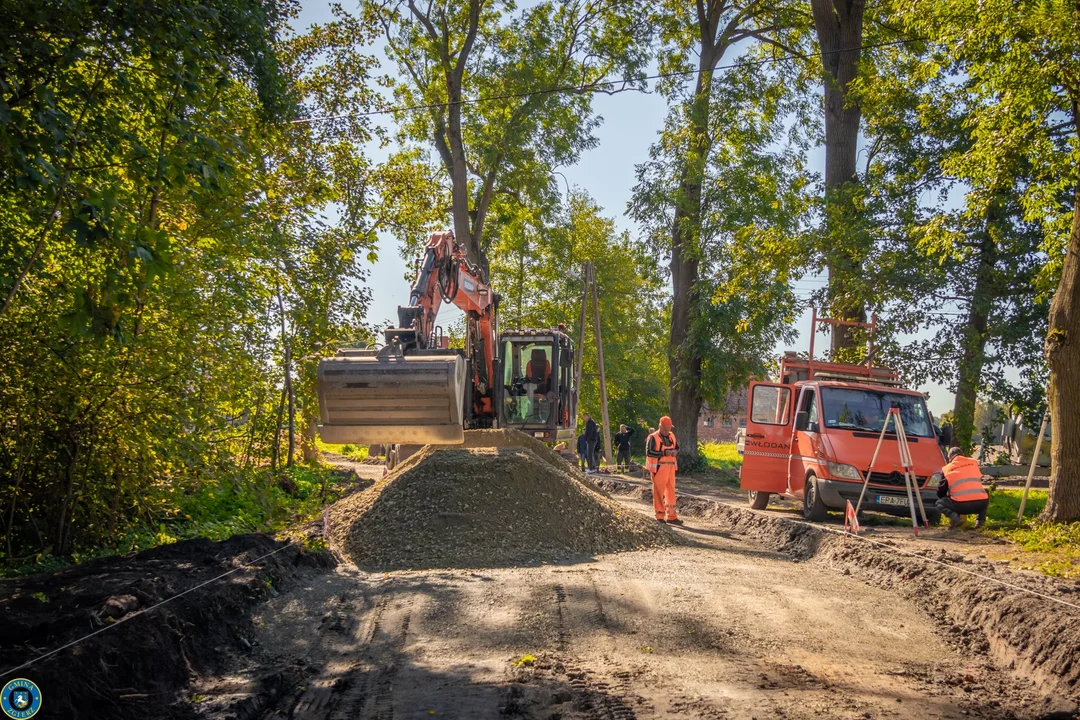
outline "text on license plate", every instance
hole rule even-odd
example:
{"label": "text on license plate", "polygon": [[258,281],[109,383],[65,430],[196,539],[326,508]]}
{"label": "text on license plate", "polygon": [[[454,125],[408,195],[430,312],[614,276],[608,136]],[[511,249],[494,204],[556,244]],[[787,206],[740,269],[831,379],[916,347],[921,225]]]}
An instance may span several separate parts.
{"label": "text on license plate", "polygon": [[882,505],[891,505],[905,507],[909,505],[908,499],[905,497],[889,496],[883,496],[879,495],[876,499],[877,504]]}

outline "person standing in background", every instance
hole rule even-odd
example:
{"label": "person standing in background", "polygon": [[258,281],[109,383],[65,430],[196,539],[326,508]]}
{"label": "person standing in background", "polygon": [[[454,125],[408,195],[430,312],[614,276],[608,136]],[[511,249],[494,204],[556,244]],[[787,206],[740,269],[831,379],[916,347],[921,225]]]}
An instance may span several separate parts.
{"label": "person standing in background", "polygon": [[586,444],[588,467],[587,473],[595,473],[597,470],[597,462],[596,455],[599,436],[599,427],[588,413],[584,414],[585,424],[585,429],[584,436]]}
{"label": "person standing in background", "polygon": [[584,433],[578,435],[576,447],[577,454],[579,458],[581,471],[584,472],[587,470],[588,447]]}
{"label": "person standing in background", "polygon": [[628,470],[630,462],[630,439],[634,433],[634,429],[630,428],[625,424],[621,424],[619,433],[615,435],[614,440],[617,448],[616,465],[618,469]]}

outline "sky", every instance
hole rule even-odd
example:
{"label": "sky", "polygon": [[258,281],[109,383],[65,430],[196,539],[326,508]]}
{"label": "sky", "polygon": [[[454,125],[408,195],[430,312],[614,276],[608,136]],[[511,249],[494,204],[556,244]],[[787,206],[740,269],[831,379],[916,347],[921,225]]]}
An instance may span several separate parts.
{"label": "sky", "polygon": [[[599,141],[595,148],[584,152],[576,165],[560,168],[568,184],[585,189],[619,228],[636,234],[639,228],[625,213],[635,179],[635,166],[647,160],[649,149],[661,130],[667,109],[664,99],[658,95],[628,92],[614,95],[597,95],[593,102],[594,111],[604,120],[594,133]],[[378,262],[371,266],[368,282],[371,298],[367,321],[377,327],[396,324],[397,305],[407,303],[411,279],[406,279],[407,262],[400,257],[395,240],[381,236]],[[313,24],[332,20],[329,0],[302,0],[301,13],[294,27],[300,32]],[[917,389],[929,393],[928,407],[936,417],[952,409],[954,397],[944,385],[929,383]],[[776,346],[775,351],[778,356],[783,350],[808,351],[812,313],[807,307],[795,326],[800,335],[792,346]],[[805,296],[825,285],[824,277],[806,277],[793,285],[797,294]],[[824,149],[812,149],[808,158],[810,170],[824,171]],[[455,308],[445,308],[439,316],[439,324],[446,328],[461,315]],[[828,348],[828,335],[819,334],[814,348]],[[373,147],[365,150],[375,161],[387,152]]]}

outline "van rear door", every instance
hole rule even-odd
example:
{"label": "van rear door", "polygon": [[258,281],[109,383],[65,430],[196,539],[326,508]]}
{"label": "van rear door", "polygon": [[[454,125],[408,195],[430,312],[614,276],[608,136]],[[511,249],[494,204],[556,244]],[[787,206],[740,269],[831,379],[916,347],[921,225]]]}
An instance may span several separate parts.
{"label": "van rear door", "polygon": [[740,472],[740,485],[742,489],[773,493],[785,493],[788,486],[789,458],[791,453],[793,392],[791,386],[772,383],[754,382],[750,386],[742,468]]}

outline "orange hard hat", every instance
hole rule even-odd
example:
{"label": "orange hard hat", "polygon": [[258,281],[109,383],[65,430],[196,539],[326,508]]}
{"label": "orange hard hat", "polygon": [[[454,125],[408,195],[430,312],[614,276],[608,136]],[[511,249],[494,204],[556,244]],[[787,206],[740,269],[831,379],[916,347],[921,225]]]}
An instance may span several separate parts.
{"label": "orange hard hat", "polygon": [[659,427],[667,427],[669,428],[673,426],[672,419],[668,416],[662,416],[659,421]]}

